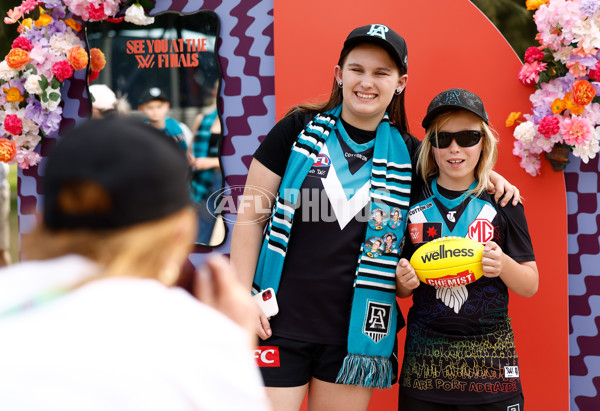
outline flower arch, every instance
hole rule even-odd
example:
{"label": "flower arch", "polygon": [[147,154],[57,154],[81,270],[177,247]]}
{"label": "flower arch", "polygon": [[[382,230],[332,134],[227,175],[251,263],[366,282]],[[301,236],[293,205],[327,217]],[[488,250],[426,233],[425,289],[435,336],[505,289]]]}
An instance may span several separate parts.
{"label": "flower arch", "polygon": [[118,22],[123,20],[140,25],[151,24],[155,19],[146,15],[155,5],[155,0],[24,0],[20,5],[8,11],[3,23],[18,24],[18,36],[13,42],[9,52],[0,64],[0,155],[0,161],[17,164],[22,170],[35,166],[41,161],[38,147],[45,137],[57,131],[62,119],[61,94],[60,89],[64,81],[71,78],[76,71],[87,70],[87,80],[92,82],[107,63],[101,49],[94,48],[87,52],[81,24],[86,21],[107,21]]}

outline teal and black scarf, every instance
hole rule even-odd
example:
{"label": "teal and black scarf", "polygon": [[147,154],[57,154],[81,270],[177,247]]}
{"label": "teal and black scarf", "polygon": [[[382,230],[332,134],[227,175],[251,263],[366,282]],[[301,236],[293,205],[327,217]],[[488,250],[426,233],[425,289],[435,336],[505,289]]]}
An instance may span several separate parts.
{"label": "teal and black scarf", "polygon": [[[369,223],[366,230],[365,240],[362,244],[355,277],[347,347],[348,352],[337,378],[338,383],[378,388],[390,388],[392,380],[392,370],[390,358],[394,346],[397,320],[395,286],[395,270],[399,259],[398,254],[372,253],[372,239],[381,233],[376,225]],[[262,246],[253,285],[254,292],[271,287],[277,292],[286,254],[295,212],[299,205],[299,193],[304,180],[328,138],[336,138],[334,130],[341,114],[341,105],[332,110],[315,116],[305,127],[292,147],[292,152],[276,198],[275,204]],[[370,211],[382,210],[388,217],[392,210],[400,210],[402,218],[398,232],[397,244],[402,244],[406,223],[406,215],[409,204],[412,170],[410,156],[401,134],[389,121],[387,114],[377,128],[371,173]]]}

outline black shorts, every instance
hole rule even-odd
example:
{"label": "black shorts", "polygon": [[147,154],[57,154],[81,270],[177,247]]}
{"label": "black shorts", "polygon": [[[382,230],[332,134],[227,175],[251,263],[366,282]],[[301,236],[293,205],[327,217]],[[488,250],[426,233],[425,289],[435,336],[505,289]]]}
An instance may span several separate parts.
{"label": "black shorts", "polygon": [[416,399],[403,394],[401,389],[399,398],[398,409],[400,411],[524,411],[524,399],[523,394],[520,394],[507,400],[487,404],[469,405],[451,405],[429,402]]}
{"label": "black shorts", "polygon": [[[322,344],[299,341],[277,336],[273,336],[266,340],[259,342],[259,346],[255,353],[266,387],[293,387],[305,385],[313,377],[326,382],[335,383],[339,371],[347,354],[347,345],[339,345]],[[397,339],[391,357],[393,372],[393,384],[397,381],[398,362],[397,353]]]}

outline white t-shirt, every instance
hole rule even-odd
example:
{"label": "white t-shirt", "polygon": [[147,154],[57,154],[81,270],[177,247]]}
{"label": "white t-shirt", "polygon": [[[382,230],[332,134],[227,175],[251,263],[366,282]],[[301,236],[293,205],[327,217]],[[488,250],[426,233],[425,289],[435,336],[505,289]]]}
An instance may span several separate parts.
{"label": "white t-shirt", "polygon": [[51,290],[82,279],[98,270],[95,265],[78,256],[69,256],[48,261],[23,263],[0,270],[0,410],[145,410],[170,411],[187,410],[268,410],[269,406],[262,382],[243,329],[219,312],[199,302],[181,289],[167,288],[157,281],[148,279],[120,278],[97,280],[28,308],[21,305]]}

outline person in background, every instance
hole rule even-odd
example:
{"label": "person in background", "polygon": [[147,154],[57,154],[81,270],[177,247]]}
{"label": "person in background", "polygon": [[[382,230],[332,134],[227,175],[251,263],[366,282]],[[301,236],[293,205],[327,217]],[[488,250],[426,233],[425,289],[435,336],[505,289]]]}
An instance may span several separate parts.
{"label": "person in background", "polygon": [[[497,159],[497,139],[491,127],[482,101],[475,93],[455,87],[438,94],[430,104],[422,124],[427,131],[419,153],[418,167],[423,178],[419,187],[415,186],[408,215],[409,240],[397,269],[397,293],[400,298],[412,295],[413,304],[408,313],[406,340],[400,384],[399,411],[523,410],[524,402],[521,387],[518,359],[508,310],[509,290],[524,297],[532,297],[537,291],[540,280],[522,203],[508,204],[503,208],[485,189],[488,177]],[[455,287],[436,287],[420,282],[408,260],[416,249],[428,242],[446,236],[466,237],[483,243],[483,277],[469,284]],[[424,227],[436,228],[425,232]]]}
{"label": "person in background", "polygon": [[0,409],[7,410],[256,410],[265,411],[271,409],[251,349],[255,343],[254,322],[258,315],[256,306],[232,274],[225,259],[220,256],[209,257],[207,265],[194,274],[195,283],[193,291],[201,301],[182,288],[175,287],[196,235],[196,215],[190,204],[187,180],[188,165],[185,155],[171,139],[138,119],[114,116],[108,119],[90,120],[65,134],[53,148],[46,164],[43,182],[44,198],[42,214],[35,230],[23,238],[24,261],[0,271]]}
{"label": "person in background", "polygon": [[125,97],[118,97],[106,84],[94,84],[89,86],[89,91],[92,103],[92,115],[91,117],[96,119],[103,118],[110,115],[129,115],[131,108]]}
{"label": "person in background", "polygon": [[192,139],[192,134],[189,128],[185,124],[174,119],[168,116],[169,111],[171,107],[170,101],[167,95],[158,87],[153,87],[146,90],[141,96],[138,101],[138,109],[145,117],[145,121],[155,128],[164,131],[170,137],[174,139],[186,153]]}
{"label": "person in background", "polygon": [[192,170],[190,182],[190,191],[198,213],[199,229],[198,243],[209,244],[216,219],[214,202],[209,203],[207,200],[210,195],[222,188],[223,181],[219,159],[219,145],[222,133],[221,123],[216,106],[218,83],[215,83],[212,88],[212,95],[211,104],[196,116],[192,130],[193,139],[188,151],[188,160]]}

